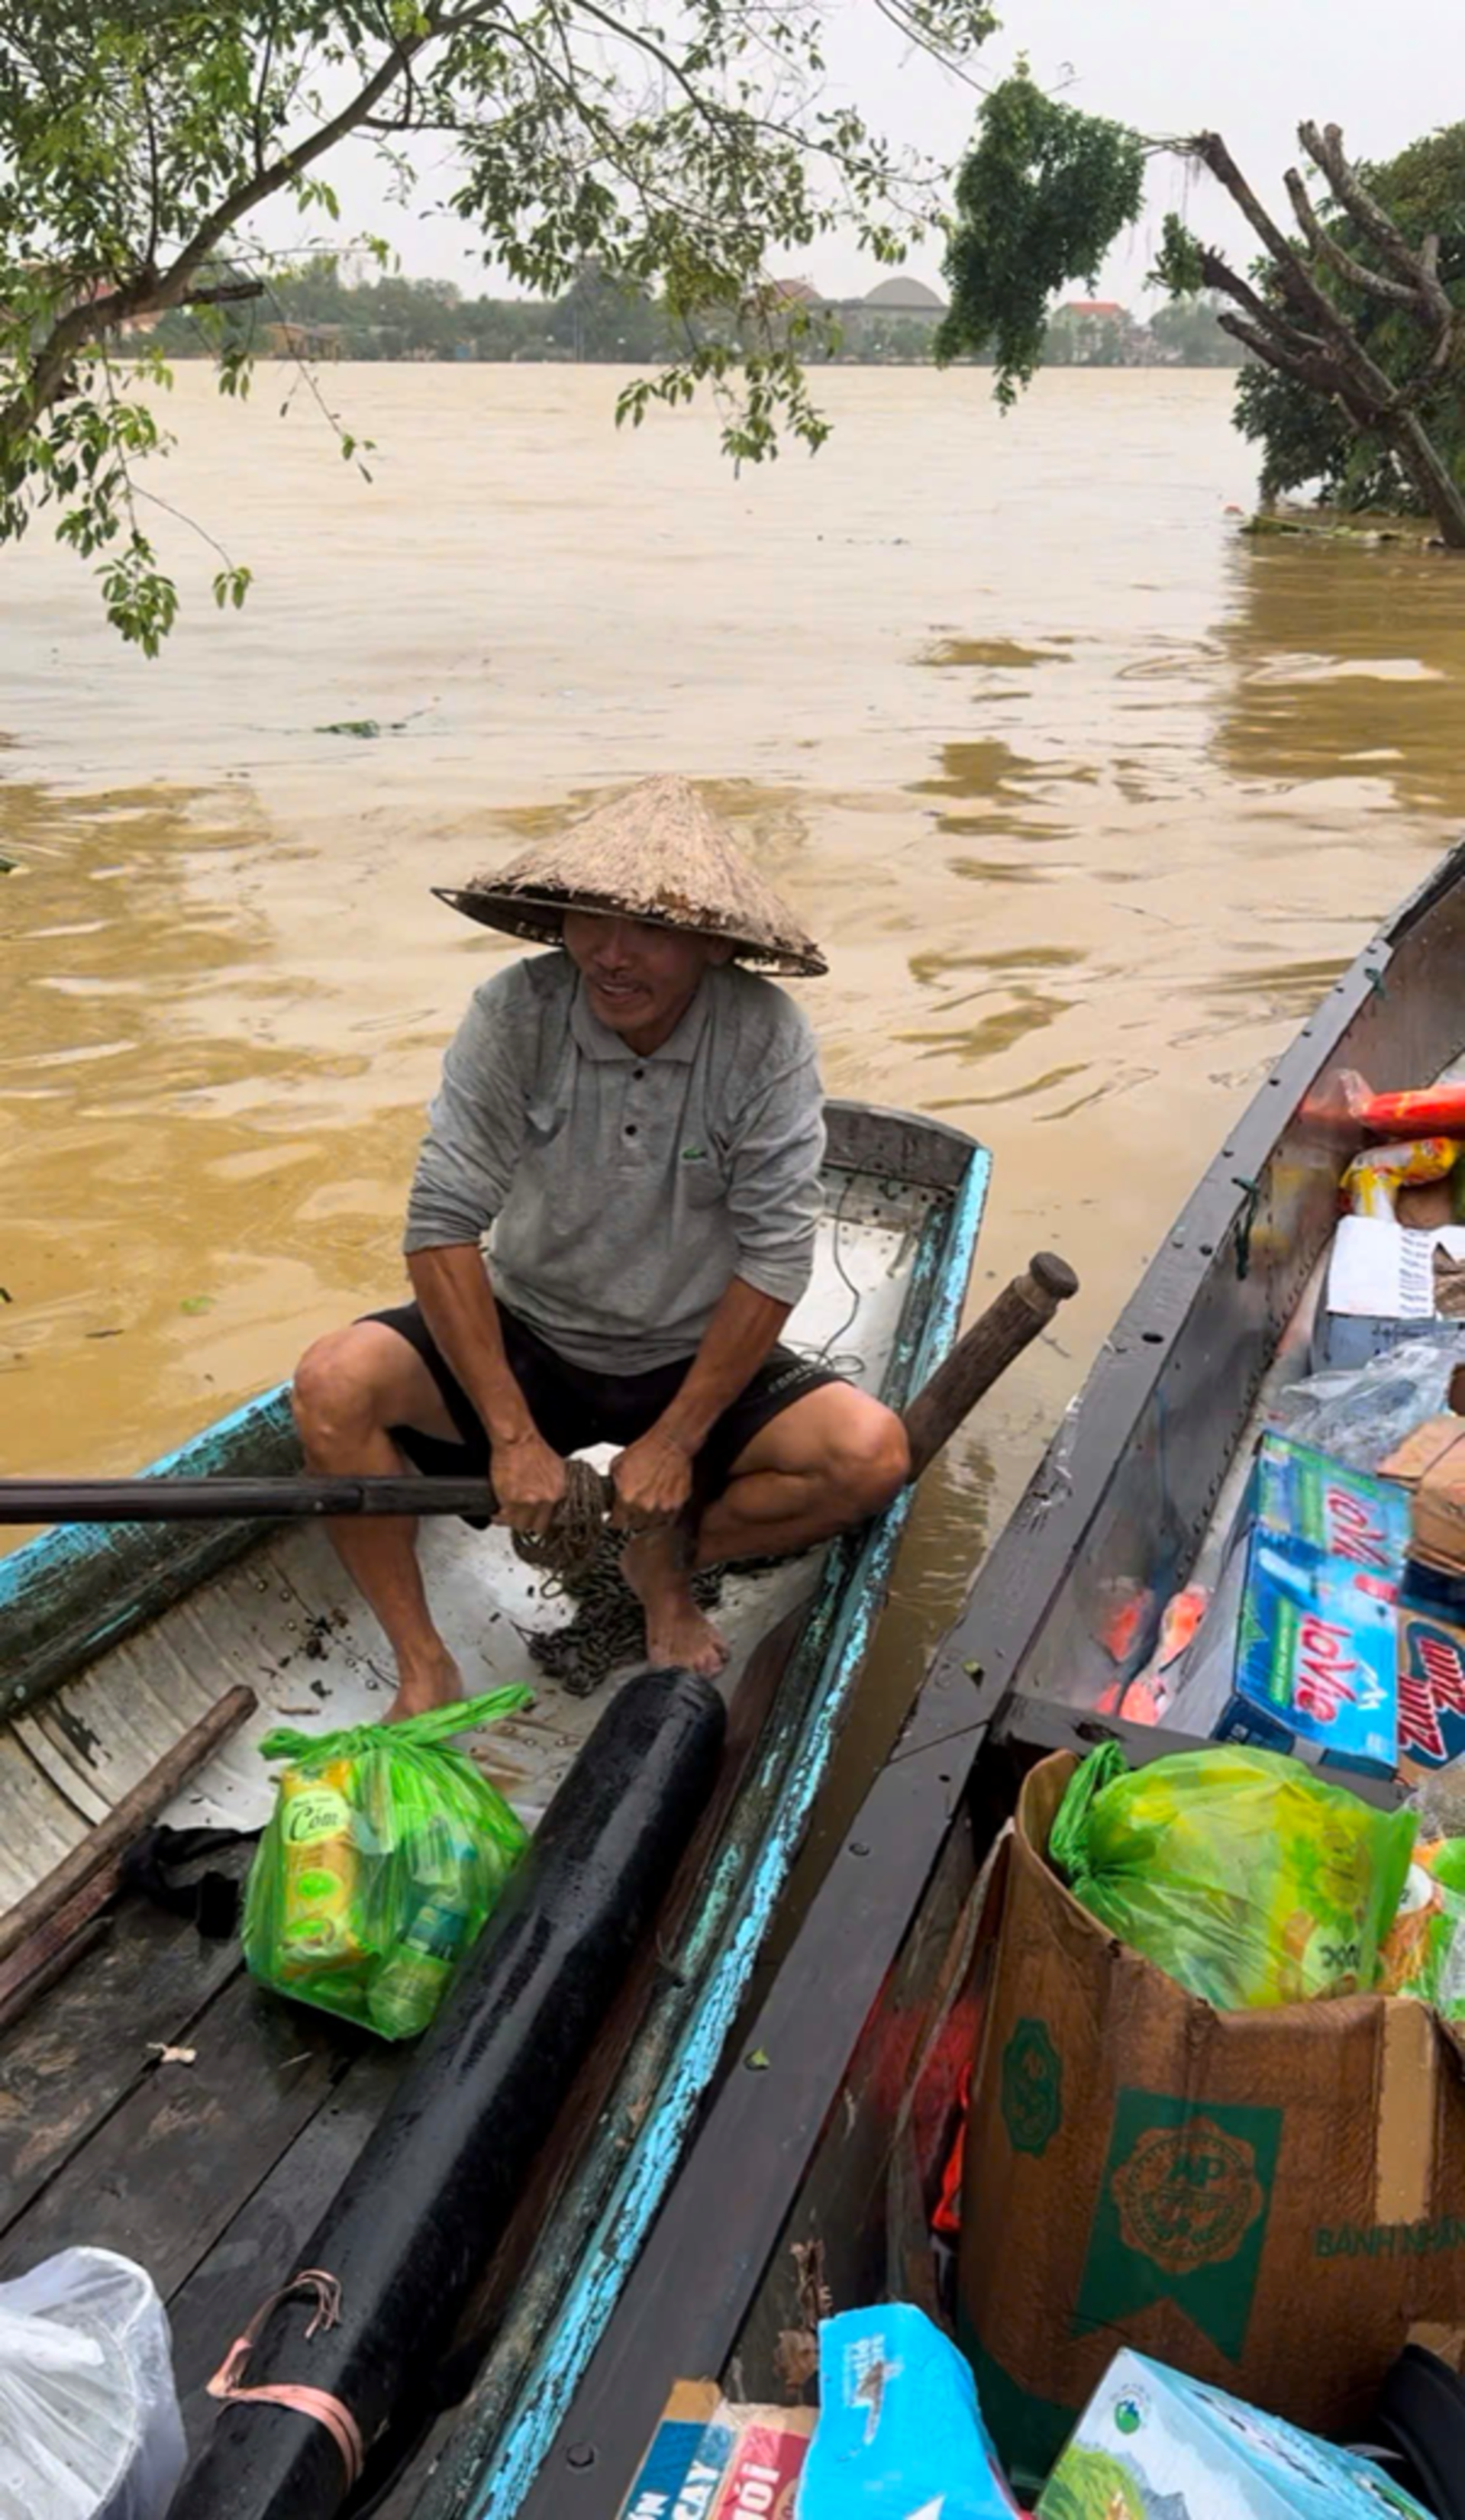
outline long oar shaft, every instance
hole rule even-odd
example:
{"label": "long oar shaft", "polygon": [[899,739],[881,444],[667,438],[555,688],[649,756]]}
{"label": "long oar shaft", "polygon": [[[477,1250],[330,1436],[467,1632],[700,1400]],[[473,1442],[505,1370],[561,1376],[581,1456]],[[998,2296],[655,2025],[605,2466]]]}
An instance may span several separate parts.
{"label": "long oar shaft", "polygon": [[[432,1477],[322,1477],[303,1474],[293,1477],[191,1479],[149,1476],[107,1480],[0,1480],[0,1526],[404,1515],[465,1515],[490,1519],[497,1508],[487,1479]],[[916,1478],[973,1406],[1078,1288],[1068,1264],[1050,1254],[1039,1254],[971,1327],[904,1413],[911,1453],[911,1479]],[[608,1481],[604,1484],[607,1510],[613,1501]]]}
{"label": "long oar shaft", "polygon": [[403,1477],[316,1477],[304,1475],[268,1478],[120,1478],[109,1480],[0,1480],[0,1525],[39,1523],[99,1523],[437,1514],[491,1516],[497,1509],[492,1488],[485,1479]]}

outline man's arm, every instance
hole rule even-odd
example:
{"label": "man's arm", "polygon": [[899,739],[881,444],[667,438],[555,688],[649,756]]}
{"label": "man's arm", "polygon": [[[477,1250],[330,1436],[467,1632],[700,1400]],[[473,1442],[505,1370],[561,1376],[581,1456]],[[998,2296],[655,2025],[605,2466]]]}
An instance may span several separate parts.
{"label": "man's arm", "polygon": [[541,1438],[505,1353],[498,1309],[476,1243],[421,1248],[410,1254],[407,1267],[427,1328],[482,1421],[492,1449],[491,1474],[499,1508],[498,1520],[518,1531],[543,1533],[567,1485],[564,1462]]}
{"label": "man's arm", "polygon": [[565,1485],[564,1464],[541,1439],[505,1354],[499,1314],[479,1249],[480,1238],[505,1202],[521,1146],[526,1086],[520,1066],[535,1024],[521,967],[512,967],[476,991],[444,1062],[411,1193],[404,1244],[411,1280],[428,1329],[476,1410],[492,1445],[492,1476],[502,1520],[517,1530],[544,1531]]}
{"label": "man's arm", "polygon": [[734,1278],[718,1303],[683,1384],[656,1423],[621,1455],[612,1468],[617,1501],[612,1519],[624,1527],[661,1526],[680,1516],[691,1497],[693,1461],[718,1418],[746,1386],[774,1347],[792,1307]]}

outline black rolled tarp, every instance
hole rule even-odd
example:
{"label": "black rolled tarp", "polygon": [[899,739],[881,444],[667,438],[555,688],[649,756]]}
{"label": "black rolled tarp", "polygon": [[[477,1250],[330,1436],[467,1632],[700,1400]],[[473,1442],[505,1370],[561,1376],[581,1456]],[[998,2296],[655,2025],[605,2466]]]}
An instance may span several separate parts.
{"label": "black rolled tarp", "polygon": [[[381,2432],[410,2374],[432,2368],[446,2348],[465,2298],[504,2233],[529,2167],[554,2123],[689,1841],[717,1775],[726,1725],[725,1704],[712,1684],[687,1672],[654,1671],[628,1682],[610,1704],[556,1793],[537,1835],[364,2151],[297,2261],[339,2283],[339,2320],[306,2337],[307,2313],[298,2301],[283,2302],[267,2318],[240,2385],[314,2389],[347,2409],[368,2451]],[[329,2520],[347,2498],[348,2468],[330,2427],[289,2407],[229,2403],[174,2502],[169,2520]]]}

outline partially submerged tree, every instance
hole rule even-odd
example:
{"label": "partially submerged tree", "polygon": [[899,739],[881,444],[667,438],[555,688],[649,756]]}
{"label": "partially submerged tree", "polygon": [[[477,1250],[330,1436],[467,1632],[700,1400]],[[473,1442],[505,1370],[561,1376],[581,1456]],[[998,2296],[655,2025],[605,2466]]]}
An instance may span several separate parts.
{"label": "partially submerged tree", "polygon": [[[1265,498],[1314,485],[1320,501],[1344,511],[1370,510],[1430,514],[1430,508],[1388,442],[1354,426],[1342,404],[1281,369],[1252,361],[1237,390],[1236,425],[1263,449],[1262,487]],[[1455,305],[1465,304],[1465,122],[1422,139],[1386,164],[1357,169],[1367,190],[1415,248],[1440,237],[1439,279]],[[1366,351],[1397,387],[1406,383],[1418,369],[1420,338],[1409,312],[1355,288],[1334,274],[1327,286]],[[1465,382],[1456,360],[1419,396],[1418,417],[1451,476],[1465,484]],[[1368,251],[1368,241],[1346,211],[1337,211],[1327,220],[1331,236],[1354,258]]]}
{"label": "partially submerged tree", "polygon": [[[0,18],[0,543],[18,538],[39,507],[56,510],[58,534],[84,556],[99,556],[107,613],[123,636],[155,654],[178,602],[143,525],[138,463],[165,444],[143,387],[167,382],[165,362],[136,328],[180,306],[216,332],[224,390],[246,389],[251,339],[237,311],[266,298],[277,264],[253,223],[269,203],[289,202],[309,221],[339,217],[332,177],[354,146],[373,150],[402,188],[414,181],[413,139],[425,134],[454,169],[449,204],[472,229],[485,260],[539,297],[559,297],[592,260],[610,287],[661,296],[684,345],[674,363],[627,390],[620,415],[638,423],[653,398],[677,404],[707,380],[724,394],[724,445],[736,461],[775,454],[781,429],[817,447],[827,426],[811,404],[786,322],[751,352],[746,341],[773,259],[842,224],[877,258],[898,261],[939,206],[935,170],[898,157],[855,111],[827,97],[821,45],[826,0],[686,0],[663,26],[645,0],[8,0]],[[992,31],[990,0],[865,0],[955,68]],[[221,552],[217,600],[243,602],[249,571]]]}
{"label": "partially submerged tree", "polygon": [[[1216,250],[1199,243],[1177,219],[1169,219],[1157,271],[1175,295],[1206,286],[1231,301],[1221,322],[1266,369],[1335,405],[1357,442],[1381,450],[1400,471],[1451,548],[1465,551],[1465,479],[1434,441],[1427,416],[1431,401],[1445,395],[1456,407],[1465,387],[1465,288],[1446,285],[1438,227],[1412,242],[1346,155],[1340,127],[1302,123],[1298,140],[1353,232],[1352,245],[1339,232],[1339,222],[1314,204],[1297,168],[1283,179],[1302,239],[1285,235],[1251,189],[1220,136],[1206,133],[1186,144],[1185,152],[1207,168],[1239,207],[1265,250],[1255,286]],[[1394,340],[1381,359],[1369,336],[1379,312],[1393,320]]]}
{"label": "partially submerged tree", "polygon": [[[1451,547],[1465,550],[1465,187],[1442,202],[1417,162],[1432,143],[1395,162],[1394,176],[1415,159],[1392,208],[1384,186],[1349,162],[1340,129],[1303,123],[1299,141],[1326,189],[1317,202],[1295,168],[1284,179],[1300,234],[1290,235],[1269,215],[1217,134],[1151,144],[1110,122],[1053,103],[1020,76],[996,91],[982,110],[978,139],[957,182],[957,219],[947,259],[954,303],[939,345],[945,357],[994,347],[999,400],[1008,406],[1040,362],[1046,304],[1065,285],[1090,277],[1137,211],[1144,154],[1163,150],[1203,165],[1232,198],[1265,250],[1249,276],[1171,216],[1156,275],[1177,302],[1211,291],[1226,302],[1219,323],[1264,369],[1241,380],[1237,416],[1248,434],[1289,441],[1269,472],[1272,487],[1300,484],[1310,433],[1297,394],[1310,397],[1316,432],[1335,472],[1354,467],[1360,481],[1402,480]],[[1465,150],[1450,156],[1457,176]]]}

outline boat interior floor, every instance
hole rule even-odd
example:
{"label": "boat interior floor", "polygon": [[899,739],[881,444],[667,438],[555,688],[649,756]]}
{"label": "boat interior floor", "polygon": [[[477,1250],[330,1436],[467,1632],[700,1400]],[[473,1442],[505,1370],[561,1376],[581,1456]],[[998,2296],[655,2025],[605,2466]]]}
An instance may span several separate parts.
{"label": "boat interior floor", "polygon": [[[207,1943],[191,1923],[127,1894],[66,1974],[0,2037],[0,2278],[75,2242],[110,2246],[147,2265],[170,2307],[186,2423],[196,2445],[213,2412],[204,2385],[248,2315],[282,2279],[377,2122],[411,2052],[257,1988],[244,1972],[238,1942]],[[192,1782],[165,1816],[176,1823],[259,1828],[274,1791],[257,1740],[280,1722],[321,1733],[380,1716],[392,1691],[381,1641],[318,1525],[283,1524],[235,1562],[0,1728],[0,1910],[25,1894],[234,1682],[256,1689],[259,1713]],[[539,1668],[529,1644],[571,1621],[575,1604],[552,1596],[502,1534],[427,1519],[422,1539],[430,1593],[471,1693],[525,1680],[537,1692],[529,1710],[465,1743],[532,1825],[632,1665],[590,1695],[576,1695]],[[790,1324],[790,1341],[878,1391],[899,1350],[917,1254],[928,1245],[936,1202],[922,1190],[850,1174],[834,1182],[813,1289]],[[796,1632],[824,1569],[819,1551],[779,1567],[728,1576],[717,1615],[731,1641],[729,1760],[720,1799],[724,1818],[783,1667],[759,1642]],[[242,1873],[249,1851],[223,1860]]]}

